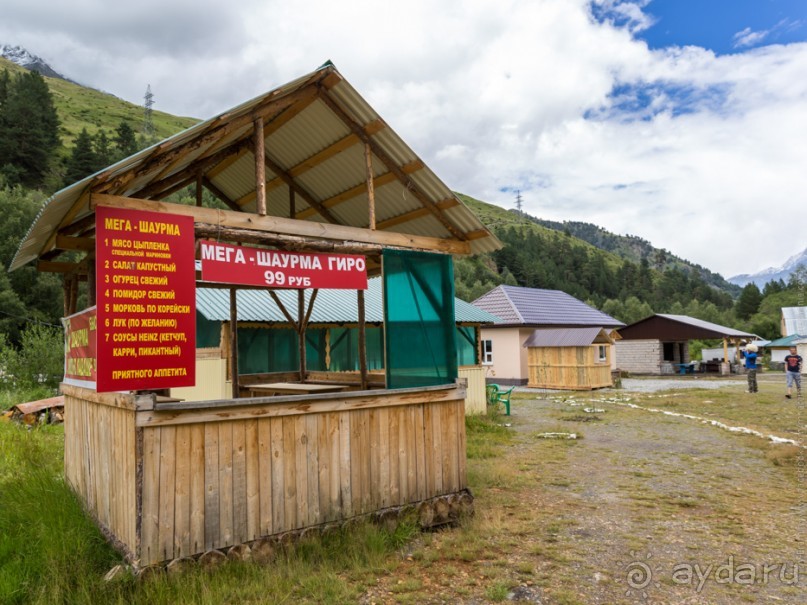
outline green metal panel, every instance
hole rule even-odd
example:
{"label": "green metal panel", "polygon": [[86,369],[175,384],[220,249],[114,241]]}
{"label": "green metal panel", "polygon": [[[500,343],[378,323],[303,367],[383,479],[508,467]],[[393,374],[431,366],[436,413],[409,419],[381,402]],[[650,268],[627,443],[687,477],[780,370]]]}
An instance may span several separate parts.
{"label": "green metal panel", "polygon": [[383,254],[383,285],[387,388],[400,388],[453,383],[457,377],[457,352],[454,308],[453,265],[449,255],[393,250],[385,250]]}

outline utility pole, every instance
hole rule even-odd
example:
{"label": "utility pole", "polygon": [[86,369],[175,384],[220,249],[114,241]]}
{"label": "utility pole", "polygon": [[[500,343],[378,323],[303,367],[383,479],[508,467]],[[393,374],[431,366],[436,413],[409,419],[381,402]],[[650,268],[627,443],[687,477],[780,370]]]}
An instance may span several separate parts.
{"label": "utility pole", "polygon": [[516,190],[516,207],[519,214],[519,215],[523,215],[522,207],[523,205],[523,199],[520,190]]}
{"label": "utility pole", "polygon": [[146,141],[150,143],[153,139],[155,135],[155,130],[152,117],[152,108],[154,103],[153,96],[150,88],[150,84],[148,84],[144,99],[144,111],[143,134]]}

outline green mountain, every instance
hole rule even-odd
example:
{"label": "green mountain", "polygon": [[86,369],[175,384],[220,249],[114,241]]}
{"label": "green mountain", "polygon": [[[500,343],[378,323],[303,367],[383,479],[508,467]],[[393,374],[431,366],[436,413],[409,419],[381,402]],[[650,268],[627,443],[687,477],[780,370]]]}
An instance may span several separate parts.
{"label": "green mountain", "polygon": [[[60,120],[60,134],[63,146],[69,148],[84,127],[92,136],[102,129],[111,134],[123,120],[127,122],[136,133],[141,133],[144,120],[144,107],[123,100],[110,94],[57,78],[44,77],[49,89]],[[154,110],[152,114],[152,120],[158,140],[166,138],[199,122],[197,119],[177,116]],[[0,57],[0,72],[7,70],[12,75],[25,69],[10,61]]]}

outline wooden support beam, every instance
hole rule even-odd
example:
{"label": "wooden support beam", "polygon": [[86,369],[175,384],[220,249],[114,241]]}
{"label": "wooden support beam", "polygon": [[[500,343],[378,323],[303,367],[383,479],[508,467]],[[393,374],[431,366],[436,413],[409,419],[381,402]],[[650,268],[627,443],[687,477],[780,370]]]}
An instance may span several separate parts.
{"label": "wooden support beam", "polygon": [[93,209],[99,205],[120,208],[168,213],[194,217],[196,222],[239,229],[248,229],[278,235],[286,235],[344,242],[375,244],[384,247],[395,247],[405,249],[413,249],[463,255],[471,253],[469,242],[408,234],[380,231],[373,231],[351,226],[335,225],[270,216],[260,217],[251,213],[196,207],[164,202],[98,194],[93,194],[90,205]]}
{"label": "wooden support beam", "polygon": [[367,348],[366,347],[366,323],[364,290],[357,290],[357,296],[358,316],[359,350],[360,378],[361,390],[366,390],[368,386]]}
{"label": "wooden support beam", "polygon": [[294,219],[296,214],[296,205],[295,192],[293,188],[289,187],[288,192],[289,190],[289,218]]}
{"label": "wooden support beam", "polygon": [[55,241],[57,236],[60,232],[60,230],[71,224],[84,205],[88,203],[90,197],[88,192],[85,192],[77,199],[62,219],[57,227],[50,236],[42,248],[38,256],[39,256],[55,248]]}
{"label": "wooden support beam", "polygon": [[266,185],[265,170],[266,166],[265,157],[265,143],[263,131],[263,119],[259,116],[254,123],[254,145],[255,167],[256,197],[256,207],[258,216],[266,216]]}
{"label": "wooden support beam", "polygon": [[[425,208],[420,208],[382,221],[377,224],[377,229],[382,230],[429,215],[430,211]],[[448,198],[436,204],[439,209],[445,209],[457,206],[460,202],[455,198]]]}
{"label": "wooden support beam", "polygon": [[297,322],[292,316],[274,290],[269,290],[269,293],[272,298],[295,331],[299,333]]}
{"label": "wooden support beam", "polygon": [[298,289],[298,331],[299,353],[299,378],[300,382],[305,382],[306,376],[306,338],[305,334],[306,330],[305,321],[305,300],[304,295],[305,293],[303,289]]}
{"label": "wooden support beam", "polygon": [[240,207],[236,204],[213,183],[206,177],[204,177],[203,182],[204,186],[217,198],[221,201],[231,209],[235,211],[241,211]]}
{"label": "wooden support beam", "polygon": [[[329,253],[372,255],[380,255],[384,249],[434,251],[427,248],[418,248],[364,243],[345,241],[325,240],[314,238],[272,234],[260,231],[222,227],[211,224],[197,223],[195,231],[197,238],[230,242],[239,244],[244,243],[273,246],[279,249],[293,251],[311,251]],[[368,263],[368,270],[372,267]]]}
{"label": "wooden support beam", "polygon": [[91,238],[77,237],[71,237],[57,234],[55,241],[55,249],[64,250],[75,250],[89,252],[95,250],[95,239]]}
{"label": "wooden support beam", "polygon": [[[315,87],[320,78],[316,78],[310,85],[288,94],[283,94],[279,89],[249,112],[235,116],[224,114],[182,145],[172,146],[170,141],[155,148],[147,158],[116,178],[101,183],[95,191],[101,193],[124,191],[130,183],[139,177],[157,173],[165,167],[173,163],[176,157],[183,156],[205,147],[231,134],[242,130],[254,122],[255,118],[259,116],[265,118],[281,112],[298,101],[311,95],[310,87]],[[102,174],[100,180],[107,177]]]}
{"label": "wooden support beam", "polygon": [[238,363],[238,339],[237,334],[238,330],[237,309],[237,288],[230,288],[230,341],[229,345],[230,361],[230,369],[232,381],[232,399],[238,399],[240,394]]}
{"label": "wooden support beam", "polygon": [[454,238],[465,241],[465,235],[451,223],[421,189],[412,180],[408,178],[387,153],[379,146],[373,143],[372,139],[366,135],[361,125],[355,122],[327,93],[326,89],[320,88],[320,99],[365,143],[369,145],[377,158],[386,166],[389,171],[394,173],[404,186],[418,199],[421,204],[431,212]]}
{"label": "wooden support beam", "polygon": [[82,272],[80,263],[47,261],[38,261],[36,267],[38,272],[65,273],[63,274],[86,273],[86,270]]}
{"label": "wooden support beam", "polygon": [[84,217],[61,228],[57,232],[57,238],[59,235],[63,236],[79,234],[87,230],[95,225],[95,214],[92,213]]}
{"label": "wooden support beam", "polygon": [[372,152],[369,143],[365,143],[364,149],[366,176],[366,182],[368,201],[368,228],[372,230],[376,230],[376,214],[375,210],[374,177],[372,159]]}
{"label": "wooden support beam", "polygon": [[73,315],[77,310],[77,304],[79,289],[79,284],[78,275],[74,274],[71,277],[70,299],[69,302],[68,315]]}
{"label": "wooden support beam", "polygon": [[196,207],[202,207],[203,203],[203,198],[204,172],[198,169],[196,177],[196,185],[195,189],[196,197]]}
{"label": "wooden support beam", "polygon": [[267,167],[286,183],[286,185],[290,188],[322,216],[331,223],[336,224],[341,224],[341,222],[326,208],[301,186],[295,182],[293,178],[278,164],[265,154],[264,159]]}
{"label": "wooden support beam", "polygon": [[92,308],[96,303],[96,281],[95,262],[89,262],[87,266],[87,306]]}
{"label": "wooden support beam", "polygon": [[[366,193],[367,187],[366,182],[363,182],[351,188],[321,202],[322,206],[326,208],[331,208]],[[397,177],[389,172],[374,178],[374,189],[393,182],[397,182]],[[313,208],[307,208],[297,213],[295,218],[300,219],[305,219],[317,213]]]}

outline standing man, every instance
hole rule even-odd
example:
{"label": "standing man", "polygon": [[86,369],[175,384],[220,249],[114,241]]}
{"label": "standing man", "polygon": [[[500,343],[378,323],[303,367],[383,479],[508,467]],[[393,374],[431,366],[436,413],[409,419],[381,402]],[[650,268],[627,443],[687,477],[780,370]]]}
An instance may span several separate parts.
{"label": "standing man", "polygon": [[786,398],[790,399],[791,397],[793,384],[795,381],[798,395],[801,395],[801,381],[802,357],[797,354],[797,347],[791,345],[790,349],[790,353],[786,356],[784,360],[786,376],[787,390]]}
{"label": "standing man", "polygon": [[752,344],[748,344],[745,348],[745,361],[748,384],[748,393],[754,393],[758,392],[758,387],[756,375],[757,371],[757,353],[758,349],[756,345]]}

